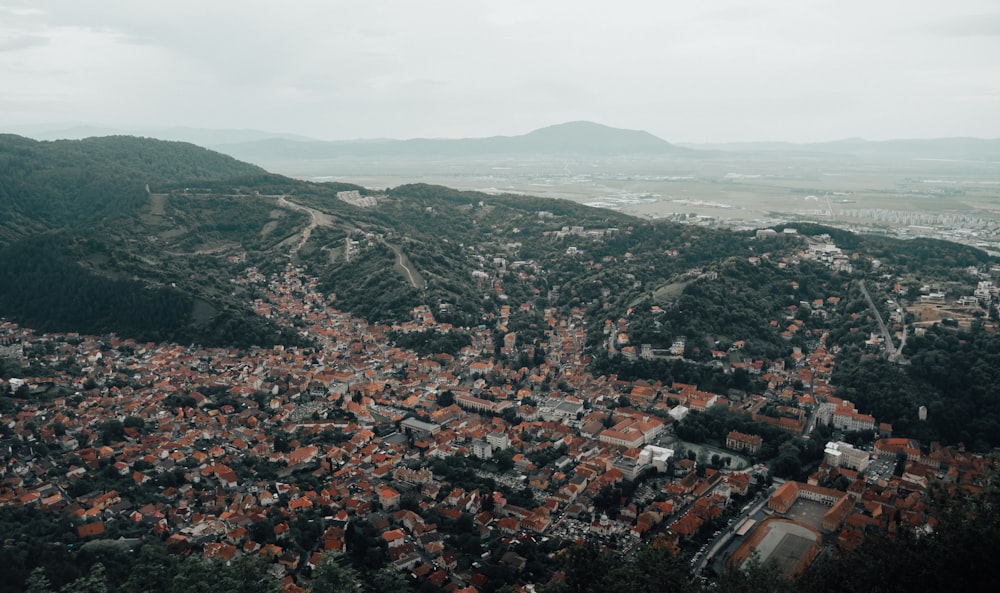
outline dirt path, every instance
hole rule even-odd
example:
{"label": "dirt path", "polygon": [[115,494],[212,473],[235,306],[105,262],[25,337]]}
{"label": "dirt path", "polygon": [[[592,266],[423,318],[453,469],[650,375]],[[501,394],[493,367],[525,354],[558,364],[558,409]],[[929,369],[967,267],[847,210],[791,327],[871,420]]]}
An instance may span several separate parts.
{"label": "dirt path", "polygon": [[187,253],[164,251],[165,254],[175,256],[189,256],[212,255],[239,248],[241,244],[235,243],[234,243],[220,245],[215,247],[197,250],[193,252]]}
{"label": "dirt path", "polygon": [[[290,255],[295,255],[305,244],[309,239],[313,230],[318,226],[333,226],[333,222],[328,215],[318,210],[298,204],[289,200],[287,195],[278,196],[277,204],[281,207],[305,212],[310,215],[310,223],[301,232],[299,241],[290,251]],[[426,283],[422,277],[414,270],[402,250],[397,246],[388,243],[380,238],[381,243],[391,249],[397,257],[397,264],[404,272],[411,286],[419,290],[425,289]]]}
{"label": "dirt path", "polygon": [[426,282],[410,266],[408,260],[399,247],[388,243],[381,239],[382,243],[393,251],[397,257],[397,265],[401,267],[405,273],[411,285],[416,289],[421,290],[425,288]]}
{"label": "dirt path", "polygon": [[313,230],[318,226],[332,226],[333,222],[327,214],[312,208],[304,206],[288,200],[287,196],[281,195],[278,199],[278,205],[282,207],[305,212],[310,215],[310,222],[300,235],[300,239],[296,245],[290,250],[290,255],[295,255],[305,244],[309,239]]}

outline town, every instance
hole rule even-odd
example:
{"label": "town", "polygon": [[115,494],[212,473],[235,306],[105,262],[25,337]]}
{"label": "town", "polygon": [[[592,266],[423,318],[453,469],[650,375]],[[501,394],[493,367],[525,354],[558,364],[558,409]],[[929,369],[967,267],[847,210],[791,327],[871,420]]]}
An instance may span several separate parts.
{"label": "town", "polygon": [[[322,294],[305,270],[290,264],[268,277],[251,267],[238,280],[259,288],[256,313],[294,328],[316,347],[213,349],[162,343],[140,343],[112,335],[38,334],[9,322],[0,324],[0,355],[42,374],[0,380],[8,405],[0,417],[4,445],[0,506],[33,508],[73,516],[79,540],[125,539],[151,533],[165,541],[169,552],[226,561],[242,556],[263,557],[288,593],[309,589],[309,573],[326,555],[348,554],[353,546],[369,546],[407,577],[449,591],[494,591],[497,581],[527,584],[557,578],[560,549],[589,538],[625,555],[645,541],[689,555],[693,571],[719,574],[755,551],[766,560],[772,554],[787,577],[799,573],[818,553],[857,546],[867,530],[929,524],[921,494],[935,481],[975,488],[983,481],[988,460],[958,448],[918,443],[836,396],[830,378],[838,356],[819,331],[788,365],[784,360],[730,363],[768,385],[763,393],[711,393],[690,385],[592,375],[584,310],[541,310],[543,340],[529,352],[537,364],[516,368],[510,364],[525,348],[507,327],[511,306],[469,332],[469,343],[455,352],[424,355],[393,345],[392,335],[452,331],[429,306],[417,307],[408,323],[375,326],[337,310],[335,296]],[[779,479],[759,458],[763,436],[730,430],[723,448],[687,443],[677,435],[686,417],[724,409],[814,444],[822,453],[804,482]],[[684,343],[662,354],[629,342],[627,317],[605,327],[607,349],[632,357],[683,356]],[[812,254],[835,265],[850,265],[833,247],[814,246]],[[881,337],[872,335],[873,348],[885,348]],[[856,442],[857,434],[872,434],[871,442]],[[814,307],[837,306],[835,297]],[[716,366],[728,357],[712,352]]]}

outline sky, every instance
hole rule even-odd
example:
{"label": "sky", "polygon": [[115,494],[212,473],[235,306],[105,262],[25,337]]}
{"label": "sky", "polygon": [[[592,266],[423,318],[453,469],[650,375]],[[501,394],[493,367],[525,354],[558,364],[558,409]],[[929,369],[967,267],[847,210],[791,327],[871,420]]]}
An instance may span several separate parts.
{"label": "sky", "polygon": [[879,139],[965,136],[1000,138],[1000,3],[995,0],[714,0],[707,2],[664,0],[503,0],[288,0],[282,1],[0,0],[0,133],[38,124],[267,130],[324,139],[511,136],[566,121],[587,120],[621,128],[645,130],[671,142],[822,141],[854,137]]}

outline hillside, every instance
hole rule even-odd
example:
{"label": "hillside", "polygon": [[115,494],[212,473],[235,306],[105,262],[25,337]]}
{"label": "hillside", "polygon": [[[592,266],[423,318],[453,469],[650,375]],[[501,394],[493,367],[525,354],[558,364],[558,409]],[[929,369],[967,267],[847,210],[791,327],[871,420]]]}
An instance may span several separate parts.
{"label": "hillside", "polygon": [[257,215],[262,226],[268,219],[267,211],[252,211],[233,200],[226,209],[167,212],[157,191],[170,187],[210,184],[238,178],[262,178],[264,170],[193,145],[128,137],[93,138],[76,141],[39,142],[7,134],[0,141],[0,229],[0,314],[46,330],[80,331],[92,333],[117,332],[142,338],[244,344],[273,341],[282,331],[246,314],[246,305],[227,296],[223,278],[196,278],[197,258],[179,257],[160,241],[166,234],[194,232],[202,240],[223,240],[221,220],[228,223]]}
{"label": "hillside", "polygon": [[[714,354],[741,345],[726,361],[784,360],[815,345],[817,337],[828,332],[844,351],[845,368],[866,369],[864,340],[875,328],[855,285],[863,277],[888,294],[899,281],[944,287],[951,294],[970,295],[993,261],[980,250],[925,238],[906,242],[802,224],[796,233],[757,238],[755,234],[644,220],[567,201],[458,191],[415,183],[377,192],[346,184],[306,182],[285,178],[188,144],[125,137],[45,143],[5,136],[3,157],[14,173],[1,181],[5,193],[0,260],[0,315],[46,331],[113,332],[141,339],[242,346],[301,342],[293,330],[254,313],[255,288],[237,280],[253,270],[268,274],[294,264],[312,274],[331,305],[373,323],[404,324],[415,319],[414,310],[426,307],[438,321],[460,328],[495,327],[497,343],[506,332],[516,336],[516,348],[529,349],[544,338],[543,312],[551,309],[583,320],[594,371],[625,377],[695,383],[714,390],[761,388],[744,374],[733,373]],[[937,414],[931,423],[918,424],[915,411],[924,401],[940,408],[959,396],[945,376],[909,368],[906,380],[884,385],[889,391],[913,384],[889,400],[878,400],[871,385],[843,377],[842,386],[880,416],[932,438],[973,441],[980,447],[1000,443],[991,419],[972,431],[960,420],[976,413],[964,406],[959,414]],[[690,365],[634,356],[642,348],[663,353],[680,341]],[[922,348],[949,348],[944,341],[911,341],[906,355],[920,358]],[[828,247],[848,253],[835,267],[824,260]],[[540,134],[563,142],[565,129]]]}
{"label": "hillside", "polygon": [[107,219],[133,216],[147,201],[146,187],[180,183],[198,183],[262,174],[263,170],[231,158],[193,145],[149,140],[125,136],[94,138],[75,141],[39,142],[13,135],[0,135],[0,193],[0,245],[20,236],[61,228],[88,229]]}

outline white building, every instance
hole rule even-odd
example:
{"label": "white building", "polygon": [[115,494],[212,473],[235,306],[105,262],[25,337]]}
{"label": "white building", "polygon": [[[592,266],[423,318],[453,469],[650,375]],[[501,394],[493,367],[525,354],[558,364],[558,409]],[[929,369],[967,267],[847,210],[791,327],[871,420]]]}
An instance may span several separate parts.
{"label": "white building", "polygon": [[509,448],[511,446],[511,442],[506,432],[493,432],[486,435],[486,442],[496,449],[500,450]]}
{"label": "white building", "polygon": [[492,447],[488,442],[481,440],[474,440],[471,444],[471,452],[473,456],[482,459],[488,459],[492,458]]}
{"label": "white building", "polygon": [[869,465],[870,457],[868,452],[854,447],[848,443],[831,441],[826,444],[824,455],[824,461],[829,465],[836,467],[844,467],[860,471],[865,471]]}

